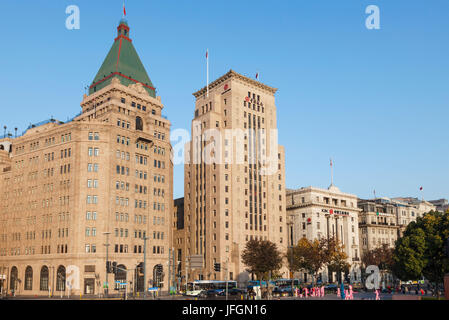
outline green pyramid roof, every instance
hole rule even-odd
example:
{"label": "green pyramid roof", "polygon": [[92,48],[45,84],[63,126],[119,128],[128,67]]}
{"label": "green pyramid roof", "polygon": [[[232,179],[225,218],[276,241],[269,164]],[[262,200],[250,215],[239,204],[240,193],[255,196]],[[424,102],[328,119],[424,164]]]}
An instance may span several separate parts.
{"label": "green pyramid roof", "polygon": [[113,78],[118,78],[122,84],[127,86],[131,84],[141,83],[150,95],[150,96],[155,97],[155,89],[129,37],[129,28],[126,20],[122,19],[119,24],[118,29],[118,35],[113,44],[110,50],[93,81],[89,89],[89,95],[101,89],[110,84]]}

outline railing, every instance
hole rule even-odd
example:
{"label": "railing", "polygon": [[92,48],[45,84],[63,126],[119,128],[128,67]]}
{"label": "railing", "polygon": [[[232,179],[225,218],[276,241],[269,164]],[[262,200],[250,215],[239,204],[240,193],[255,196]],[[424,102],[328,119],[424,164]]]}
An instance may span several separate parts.
{"label": "railing", "polygon": [[82,112],[79,112],[79,113],[70,119],[69,119],[65,122],[60,121],[52,118],[50,119],[44,120],[37,123],[31,124],[27,127],[27,129],[20,134],[14,134],[14,135],[10,132],[0,136],[0,139],[11,138],[15,138],[23,136],[26,132],[30,129],[44,125],[48,123],[54,123],[61,124],[68,123],[74,120],[74,119],[82,114]]}

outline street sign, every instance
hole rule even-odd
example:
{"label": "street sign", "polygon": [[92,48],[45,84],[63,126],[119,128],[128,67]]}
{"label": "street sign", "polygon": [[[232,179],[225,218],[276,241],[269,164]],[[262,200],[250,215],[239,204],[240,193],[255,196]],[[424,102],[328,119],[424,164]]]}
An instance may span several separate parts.
{"label": "street sign", "polygon": [[152,288],[148,288],[148,291],[158,291],[158,287],[154,287]]}

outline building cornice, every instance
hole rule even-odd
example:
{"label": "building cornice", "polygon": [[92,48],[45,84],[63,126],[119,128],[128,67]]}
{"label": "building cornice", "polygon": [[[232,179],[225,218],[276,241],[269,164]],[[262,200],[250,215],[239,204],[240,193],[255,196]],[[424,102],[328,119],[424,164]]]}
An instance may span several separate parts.
{"label": "building cornice", "polygon": [[[252,79],[248,77],[242,75],[236,72],[231,69],[230,71],[221,77],[209,84],[209,90],[210,90],[218,86],[224,82],[230,79],[236,79],[250,84],[260,89],[268,92],[274,95],[278,89],[264,84],[258,81]],[[197,98],[207,93],[207,86],[206,86],[192,94]]]}

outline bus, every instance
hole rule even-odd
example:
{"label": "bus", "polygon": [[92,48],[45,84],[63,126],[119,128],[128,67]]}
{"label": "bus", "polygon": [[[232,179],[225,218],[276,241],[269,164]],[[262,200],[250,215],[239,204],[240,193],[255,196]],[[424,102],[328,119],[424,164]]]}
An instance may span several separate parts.
{"label": "bus", "polygon": [[298,287],[300,284],[300,280],[298,279],[276,279],[278,280],[274,280],[275,286],[280,287],[289,287],[291,288],[293,283],[293,287]]}
{"label": "bus", "polygon": [[293,295],[292,288],[298,288],[300,284],[300,280],[298,279],[277,279],[275,280],[274,281],[274,285],[275,287],[273,291],[273,294],[278,295]]}
{"label": "bus", "polygon": [[[248,282],[247,289],[249,290],[253,288],[254,286],[267,287],[267,281],[263,280],[264,281],[254,280],[249,280]],[[275,284],[273,280],[270,280],[269,282],[270,286],[275,286]]]}
{"label": "bus", "polygon": [[237,287],[237,281],[230,281],[208,280],[197,280],[188,283],[186,293],[187,296],[197,296],[203,291],[214,290],[218,293],[224,291],[226,288],[226,282],[228,291]]}

